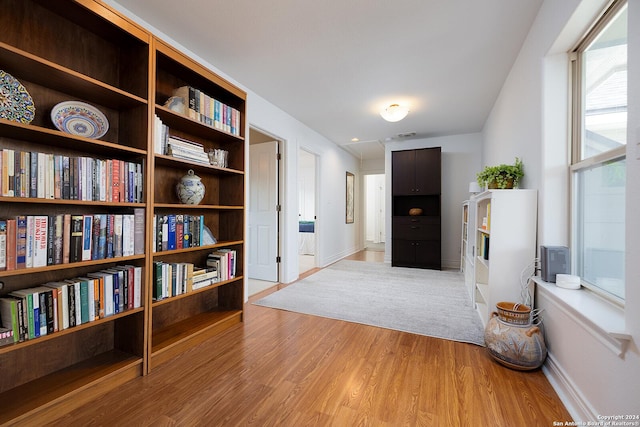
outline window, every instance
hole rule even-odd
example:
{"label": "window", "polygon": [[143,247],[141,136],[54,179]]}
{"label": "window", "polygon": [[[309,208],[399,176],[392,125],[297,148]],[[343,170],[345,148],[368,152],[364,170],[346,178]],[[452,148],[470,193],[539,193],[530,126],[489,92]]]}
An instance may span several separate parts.
{"label": "window", "polygon": [[626,1],[616,1],[603,15],[579,44],[572,54],[572,88],[573,92],[572,109],[572,245],[574,273],[580,276],[584,286],[602,294],[617,302],[623,303],[625,295],[624,261],[625,253],[625,203],[627,116],[627,10]]}

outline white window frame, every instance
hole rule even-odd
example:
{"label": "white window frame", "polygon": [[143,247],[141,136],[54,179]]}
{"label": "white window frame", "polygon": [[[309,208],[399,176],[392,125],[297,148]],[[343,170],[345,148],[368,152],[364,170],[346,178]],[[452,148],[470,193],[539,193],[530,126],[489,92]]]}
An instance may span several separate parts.
{"label": "white window frame", "polygon": [[[577,245],[576,226],[578,217],[574,203],[577,192],[577,176],[578,172],[613,161],[621,160],[626,158],[626,145],[586,158],[581,160],[582,132],[584,128],[584,114],[582,102],[582,69],[581,54],[601,33],[606,27],[627,4],[627,0],[614,0],[570,53],[571,86],[571,135],[570,139],[571,159],[570,171],[571,187],[570,205],[571,219],[571,244],[574,249]],[[623,308],[625,300],[583,280],[582,280],[582,286]],[[574,261],[574,273],[575,271],[575,258]]]}

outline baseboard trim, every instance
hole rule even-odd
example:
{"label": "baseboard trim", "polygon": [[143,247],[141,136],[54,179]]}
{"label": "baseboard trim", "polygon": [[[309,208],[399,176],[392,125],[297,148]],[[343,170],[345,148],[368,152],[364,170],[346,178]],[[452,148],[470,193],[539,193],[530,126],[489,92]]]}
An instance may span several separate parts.
{"label": "baseboard trim", "polygon": [[[573,421],[587,422],[597,420],[597,413],[559,364],[555,360],[552,354],[549,353],[545,363],[542,368],[544,374],[573,418]],[[561,422],[566,420],[557,420]]]}

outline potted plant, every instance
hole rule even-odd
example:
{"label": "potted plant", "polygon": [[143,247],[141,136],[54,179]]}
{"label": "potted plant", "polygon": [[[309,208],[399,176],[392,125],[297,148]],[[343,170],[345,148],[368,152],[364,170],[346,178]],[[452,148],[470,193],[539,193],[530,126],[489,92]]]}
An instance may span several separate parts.
{"label": "potted plant", "polygon": [[524,176],[522,160],[516,157],[514,165],[509,165],[503,164],[495,166],[486,166],[481,172],[477,174],[477,179],[478,183],[481,187],[485,187],[489,189],[498,189],[517,188],[520,180]]}

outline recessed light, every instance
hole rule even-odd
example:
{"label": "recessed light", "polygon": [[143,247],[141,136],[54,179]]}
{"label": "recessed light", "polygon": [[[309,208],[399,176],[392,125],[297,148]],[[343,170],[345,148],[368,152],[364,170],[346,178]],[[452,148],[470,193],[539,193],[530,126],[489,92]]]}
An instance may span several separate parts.
{"label": "recessed light", "polygon": [[351,142],[358,142],[359,140],[359,138],[355,137],[351,139]]}

